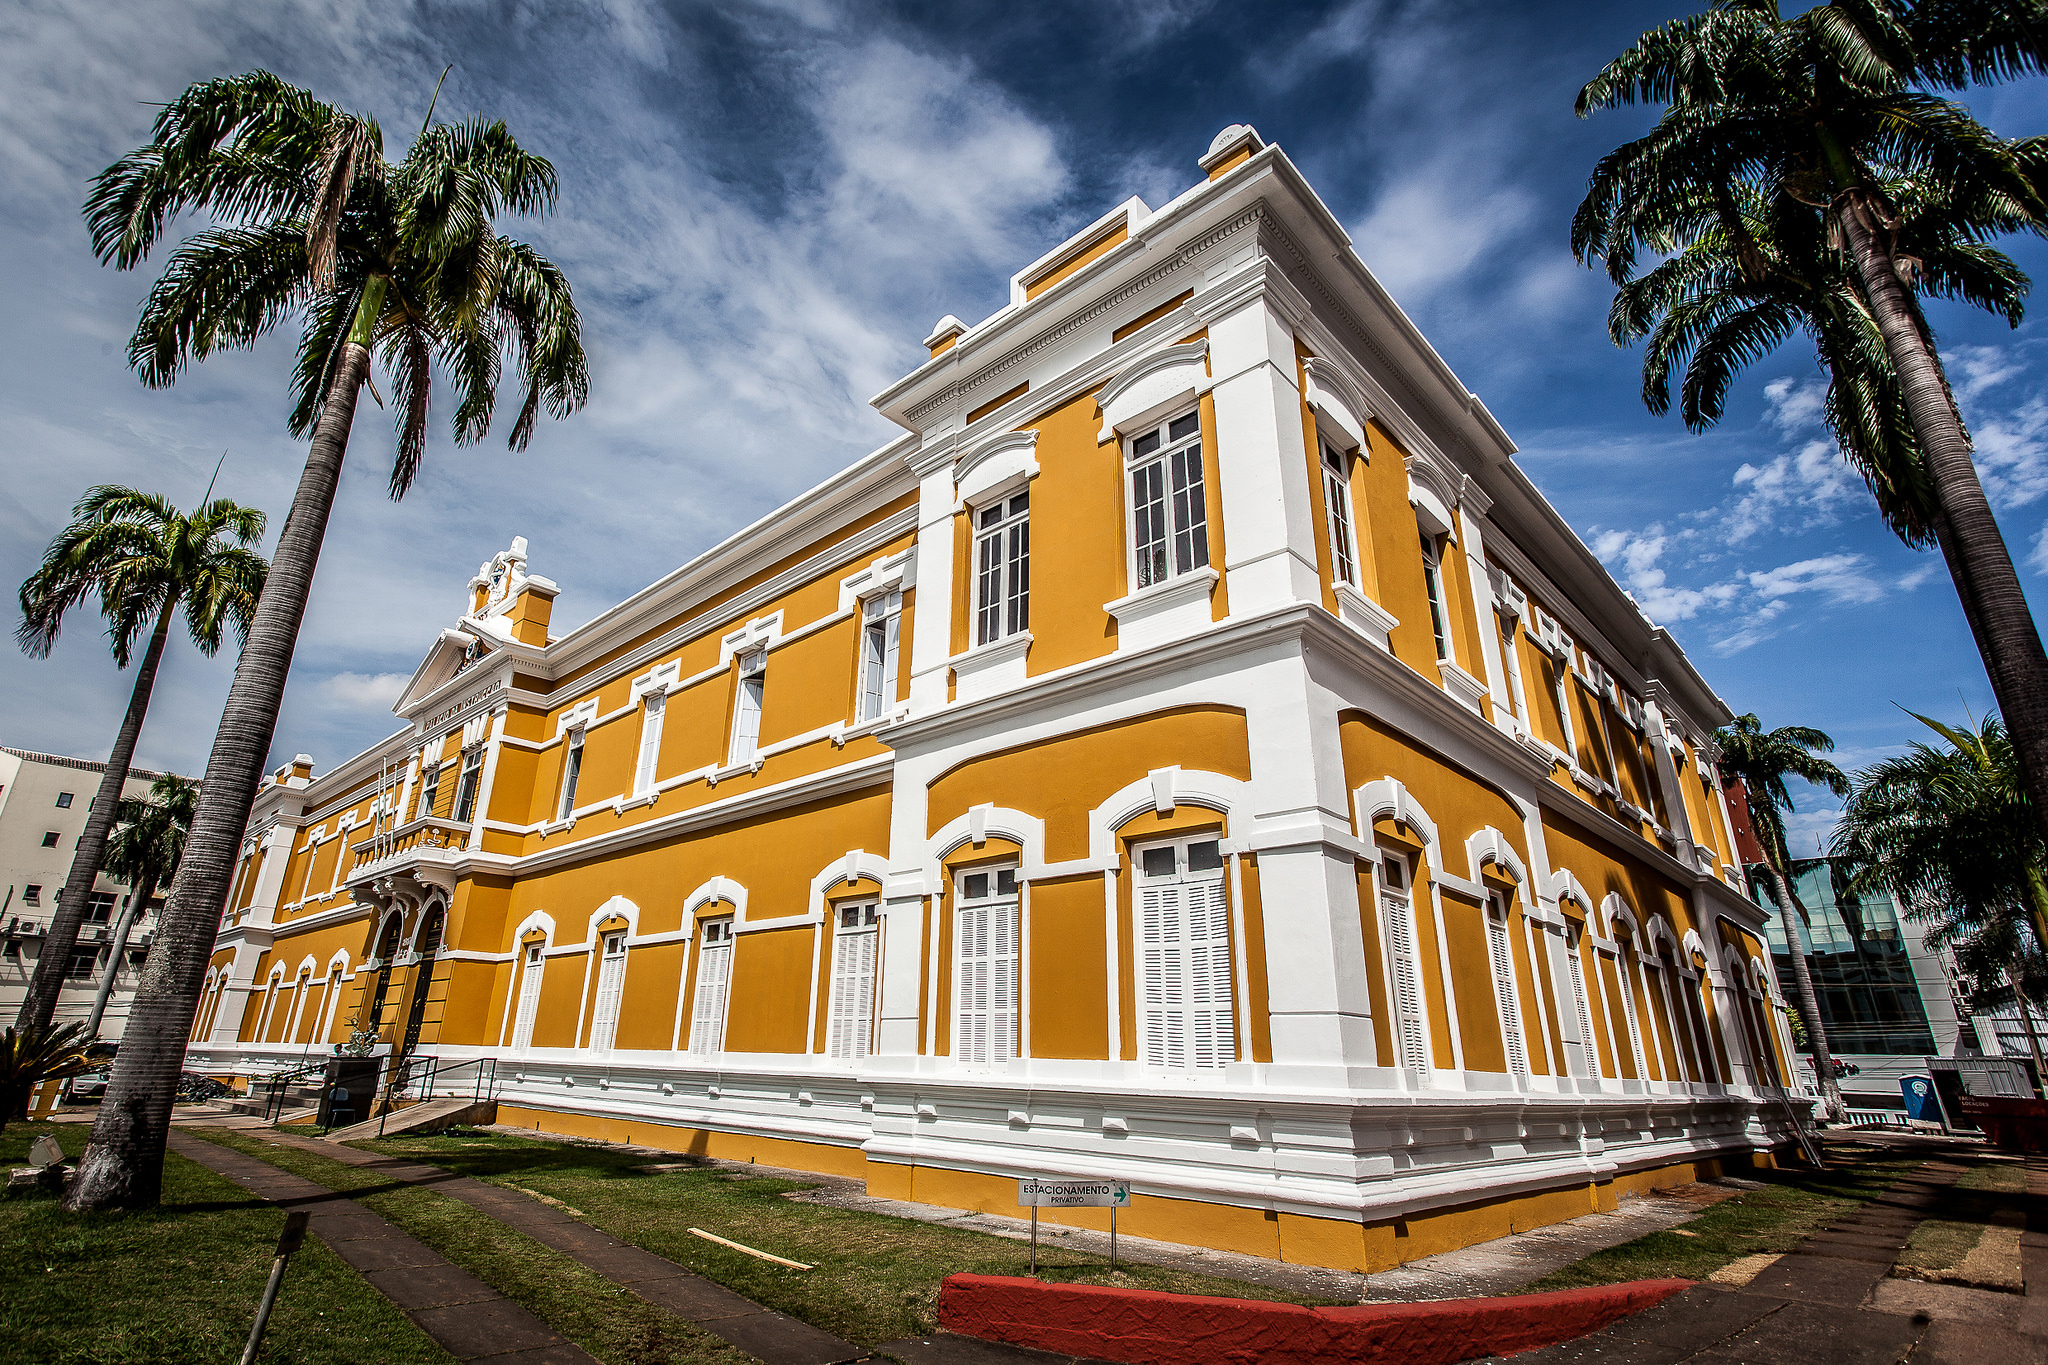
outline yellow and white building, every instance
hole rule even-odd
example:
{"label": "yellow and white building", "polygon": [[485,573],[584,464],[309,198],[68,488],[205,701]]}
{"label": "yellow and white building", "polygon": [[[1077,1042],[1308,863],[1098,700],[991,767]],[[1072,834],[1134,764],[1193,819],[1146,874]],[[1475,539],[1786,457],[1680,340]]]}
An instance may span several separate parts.
{"label": "yellow and white building", "polygon": [[873,400],[902,436],[578,629],[552,633],[553,582],[528,574],[523,540],[485,566],[396,706],[405,728],[325,775],[290,764],[259,795],[191,1051],[213,1070],[278,1068],[370,1027],[388,1049],[497,1060],[501,1121],[865,1177],[872,1192],[948,1205],[1007,1209],[1019,1174],[1127,1176],[1138,1190],[1128,1231],[1331,1266],[1372,1268],[1583,1212],[1785,1140],[1783,1007],[1735,861],[1709,735],[1729,714],[1668,634],[1646,619],[1514,464],[1512,443],[1363,266],[1345,233],[1284,154],[1241,125],[1218,136],[1195,187],[1158,210],[1130,199],[1014,276],[1009,306],[970,328],[949,317],[928,338],[930,359]]}

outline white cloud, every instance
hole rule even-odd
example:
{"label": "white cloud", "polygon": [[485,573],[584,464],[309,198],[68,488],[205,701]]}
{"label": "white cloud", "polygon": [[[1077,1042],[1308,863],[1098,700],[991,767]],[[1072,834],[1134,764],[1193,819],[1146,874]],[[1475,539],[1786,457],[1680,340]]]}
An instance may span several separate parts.
{"label": "white cloud", "polygon": [[1767,598],[1777,598],[1801,592],[1820,592],[1829,603],[1864,603],[1877,601],[1886,595],[1888,587],[1867,573],[1868,558],[1860,554],[1839,553],[1800,561],[1762,572],[1751,572],[1745,576],[1752,588]]}
{"label": "white cloud", "polygon": [[2025,361],[2008,348],[1970,345],[1956,345],[1944,349],[1942,356],[1943,364],[1958,399],[1967,402],[2023,372],[2026,368]]}
{"label": "white cloud", "polygon": [[2024,507],[2048,492],[2048,402],[2035,396],[2007,415],[1986,421],[1974,428],[1976,464],[1988,496],[2000,508]]}
{"label": "white cloud", "polygon": [[389,712],[401,694],[411,675],[397,672],[370,674],[354,672],[339,672],[322,679],[318,685],[319,692],[330,704],[354,710]]}
{"label": "white cloud", "polygon": [[2037,572],[2048,574],[2048,523],[2044,523],[2040,531],[2036,534],[2031,551],[2025,562]]}
{"label": "white cloud", "polygon": [[1693,619],[1703,611],[1724,608],[1742,594],[1740,582],[1722,582],[1699,587],[1673,586],[1660,562],[1670,540],[1661,524],[1654,524],[1642,532],[1595,530],[1591,543],[1596,554],[1611,567],[1645,614],[1660,625]]}
{"label": "white cloud", "polygon": [[1788,434],[1796,434],[1820,425],[1823,419],[1827,387],[1826,381],[1815,379],[1800,380],[1792,377],[1779,377],[1765,385],[1766,420]]}
{"label": "white cloud", "polygon": [[1761,467],[1745,462],[1735,471],[1732,481],[1739,494],[1723,518],[1723,532],[1730,543],[1741,544],[1780,524],[1783,518],[1796,517],[1806,525],[1836,521],[1845,508],[1854,506],[1868,493],[1830,438],[1807,441],[1797,452],[1779,455]]}

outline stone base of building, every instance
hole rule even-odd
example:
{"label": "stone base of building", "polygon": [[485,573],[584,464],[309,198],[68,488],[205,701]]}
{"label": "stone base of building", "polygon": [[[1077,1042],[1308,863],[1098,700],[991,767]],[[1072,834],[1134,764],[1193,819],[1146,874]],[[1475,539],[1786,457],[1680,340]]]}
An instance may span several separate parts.
{"label": "stone base of building", "polygon": [[[1406,1217],[1374,1221],[1348,1220],[1184,1198],[1138,1195],[1118,1219],[1119,1230],[1134,1236],[1339,1270],[1372,1273],[1438,1254],[1598,1212],[1614,1211],[1622,1197],[1738,1172],[1776,1167],[1774,1151],[1744,1148],[1533,1192],[1412,1212]],[[1015,1178],[986,1173],[870,1159],[861,1148],[534,1107],[500,1105],[499,1124],[543,1133],[631,1144],[693,1155],[865,1180],[871,1196],[1018,1217]],[[1107,1231],[1106,1209],[1043,1209],[1041,1221]]]}

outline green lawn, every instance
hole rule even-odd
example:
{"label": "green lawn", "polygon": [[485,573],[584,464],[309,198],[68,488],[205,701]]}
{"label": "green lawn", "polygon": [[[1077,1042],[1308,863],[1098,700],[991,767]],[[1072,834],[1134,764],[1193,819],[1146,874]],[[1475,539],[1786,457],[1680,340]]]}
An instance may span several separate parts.
{"label": "green lawn", "polygon": [[333,1189],[373,1191],[359,1195],[357,1201],[524,1306],[607,1365],[743,1365],[753,1358],[615,1285],[572,1260],[470,1207],[426,1190],[393,1186],[387,1177],[264,1139],[260,1131],[193,1129],[194,1134],[250,1154]]}
{"label": "green lawn", "polygon": [[[934,1330],[939,1283],[952,1272],[1024,1275],[1030,1258],[1027,1244],[986,1234],[786,1199],[812,1183],[707,1167],[651,1174],[634,1168],[662,1160],[591,1145],[461,1130],[447,1135],[357,1144],[557,1199],[614,1236],[665,1256],[753,1299],[864,1346]],[[1261,1286],[1148,1266],[1128,1266],[1111,1275],[1105,1260],[1047,1238],[1040,1246],[1040,1277],[1050,1280],[1116,1284],[1169,1291],[1318,1303]],[[260,1154],[282,1166],[343,1189],[370,1178],[351,1168],[267,1143]],[[783,1269],[689,1235],[692,1225],[816,1267],[807,1273]],[[365,1200],[398,1222],[398,1216],[380,1204],[382,1194]]]}
{"label": "green lawn", "polygon": [[[79,1216],[65,1214],[52,1193],[16,1191],[0,1193],[0,1361],[39,1365],[172,1365],[238,1361],[266,1280],[285,1214],[186,1158],[169,1155],[166,1162],[164,1204],[148,1212]],[[449,1362],[451,1358],[315,1238],[309,1238],[290,1265],[260,1359],[304,1365],[353,1365],[357,1362]],[[47,1130],[73,1155],[88,1136],[84,1124],[15,1124],[0,1134],[0,1166],[24,1166],[31,1139]]]}
{"label": "green lawn", "polygon": [[1882,1149],[1829,1147],[1827,1172],[1787,1170],[1756,1173],[1765,1186],[1716,1204],[1680,1229],[1663,1230],[1586,1257],[1527,1286],[1523,1292],[1539,1292],[1641,1279],[1670,1277],[1703,1280],[1717,1270],[1748,1255],[1788,1251],[1828,1222],[1875,1196],[1919,1165],[1920,1160],[1889,1157]]}

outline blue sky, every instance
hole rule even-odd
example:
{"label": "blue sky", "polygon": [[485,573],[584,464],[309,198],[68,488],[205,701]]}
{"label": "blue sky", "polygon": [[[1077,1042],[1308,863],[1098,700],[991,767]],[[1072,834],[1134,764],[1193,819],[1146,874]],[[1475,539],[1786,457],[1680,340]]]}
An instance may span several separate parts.
{"label": "blue sky", "polygon": [[[891,435],[865,400],[922,358],[918,342],[943,313],[974,321],[1001,306],[1014,269],[1131,193],[1157,205],[1192,183],[1211,135],[1243,120],[1288,150],[1354,237],[1358,251],[1519,444],[1524,468],[1736,710],[1830,730],[1846,764],[1866,763],[1917,736],[1900,705],[1950,718],[1989,707],[1989,691],[1939,559],[1891,539],[1816,424],[1820,384],[1809,352],[1789,346],[1742,383],[1719,430],[1697,437],[1641,408],[1636,358],[1606,341],[1604,279],[1571,262],[1567,226],[1593,160],[1644,125],[1645,115],[1571,116],[1577,86],[1639,32],[1683,10],[1643,5],[1164,4],[484,3],[16,3],[0,22],[0,279],[12,323],[0,339],[0,579],[18,583],[86,485],[129,482],[192,504],[224,451],[221,491],[282,516],[304,450],[283,432],[291,337],[206,362],[167,392],[145,392],[123,365],[123,347],[148,278],[94,265],[77,212],[89,176],[147,136],[150,107],[195,79],[262,66],[381,120],[394,155],[418,125],[441,65],[454,62],[437,115],[495,114],[562,171],[563,203],[546,223],[507,225],[555,257],[578,290],[593,366],[591,406],[514,456],[498,441],[458,451],[438,432],[423,477],[401,505],[383,496],[391,439],[374,407],[360,416],[276,743],[328,766],[397,727],[387,706],[437,630],[455,617],[474,567],[517,534],[530,538],[533,570],[562,584],[556,628],[582,621]],[[2030,594],[2048,596],[2048,408],[2042,331],[1940,307],[1934,315],[1999,514]],[[103,757],[127,691],[89,617],[78,618],[47,662],[0,652],[1,743]],[[203,766],[231,665],[178,647],[166,661],[141,760],[195,772]],[[2007,136],[2044,131],[2048,83],[2034,80],[1974,100]],[[1802,853],[1828,822],[1818,805],[1794,824]],[[2037,277],[2048,251],[2030,240],[2010,246]]]}

